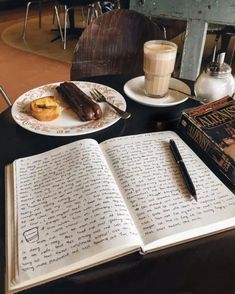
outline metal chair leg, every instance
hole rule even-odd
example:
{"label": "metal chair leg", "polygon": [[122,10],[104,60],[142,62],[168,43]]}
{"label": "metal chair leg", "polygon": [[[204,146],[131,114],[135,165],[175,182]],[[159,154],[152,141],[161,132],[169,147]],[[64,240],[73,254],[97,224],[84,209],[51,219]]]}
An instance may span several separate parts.
{"label": "metal chair leg", "polygon": [[12,104],[8,96],[4,90],[2,86],[0,86],[0,93],[8,105],[8,106],[12,106]]}
{"label": "metal chair leg", "polygon": [[[25,17],[24,21],[24,25],[22,34],[22,38],[25,40],[26,39],[26,35],[28,19],[29,10],[30,6],[33,2],[34,1],[30,1],[27,3]],[[35,3],[38,3],[39,7],[39,27],[41,30],[42,24],[42,20],[41,22],[42,16],[42,1],[35,1]]]}
{"label": "metal chair leg", "polygon": [[[85,7],[81,6],[81,11],[83,22],[83,26],[85,24],[86,26],[87,22],[87,18],[86,20],[84,12],[84,8]],[[88,7],[87,14],[88,16],[89,13],[89,9]]]}
{"label": "metal chair leg", "polygon": [[[92,8],[90,4],[88,7],[87,14],[87,18],[85,24],[86,22],[86,26],[88,26],[91,21],[92,17]],[[83,7],[82,10],[83,12]]]}
{"label": "metal chair leg", "polygon": [[64,40],[62,28],[59,15],[58,8],[56,4],[54,7],[55,11],[55,15],[57,20],[57,22],[59,29],[60,34],[62,42],[64,42]]}
{"label": "metal chair leg", "polygon": [[26,11],[25,15],[24,24],[22,35],[23,40],[25,40],[26,36],[27,25],[28,19],[29,8],[32,2],[28,2],[27,4]]}
{"label": "metal chair leg", "polygon": [[67,8],[67,5],[64,5],[64,32],[63,34],[61,23],[59,14],[58,9],[58,8],[55,4],[54,8],[55,8],[56,17],[60,33],[61,38],[63,45],[63,49],[66,50],[67,44],[67,28],[68,24],[67,26],[68,20],[68,13],[69,9],[71,9],[72,8]]}
{"label": "metal chair leg", "polygon": [[116,3],[116,9],[120,9],[121,7],[121,5],[120,0],[117,0]]}
{"label": "metal chair leg", "polygon": [[95,6],[96,5],[92,5],[93,12],[94,14],[94,18],[97,18],[98,16],[98,12]]}
{"label": "metal chair leg", "polygon": [[[67,38],[68,20],[68,15],[70,10],[76,8],[74,7],[67,7],[67,5],[64,5],[64,31],[63,33],[62,28],[59,14],[57,5],[55,5],[55,11],[56,17],[60,32],[60,34],[63,44],[63,49],[66,50],[67,46]],[[81,7],[82,11],[82,16],[86,25],[88,25],[90,20],[92,20],[93,15],[94,13],[94,18],[98,17],[98,12],[94,5],[90,5],[88,8],[88,14],[86,19],[85,17],[83,7]]]}
{"label": "metal chair leg", "polygon": [[94,4],[97,14],[97,17],[102,14],[102,10],[101,3],[102,2],[98,1],[95,3]]}
{"label": "metal chair leg", "polygon": [[164,35],[164,39],[167,40],[167,31],[165,26],[162,26],[163,33]]}
{"label": "metal chair leg", "polygon": [[[60,15],[60,5],[57,0],[53,0],[53,6],[55,9],[55,5],[57,7],[58,15]],[[54,25],[56,18],[56,11],[54,8],[53,13],[52,22]],[[52,3],[52,0],[51,1]]]}
{"label": "metal chair leg", "polygon": [[[87,25],[91,24],[89,23],[91,22],[100,15],[99,14],[99,13],[96,7],[95,8],[95,3],[91,3],[93,4],[89,4],[88,9],[86,24]],[[101,12],[101,7],[98,6],[98,9],[99,7]],[[101,5],[98,3],[100,2],[96,3],[97,5]]]}
{"label": "metal chair leg", "polygon": [[68,16],[68,12],[69,8],[68,10],[67,5],[65,5],[64,8],[64,41],[63,39],[64,45],[64,50],[66,50],[67,42],[67,24]]}

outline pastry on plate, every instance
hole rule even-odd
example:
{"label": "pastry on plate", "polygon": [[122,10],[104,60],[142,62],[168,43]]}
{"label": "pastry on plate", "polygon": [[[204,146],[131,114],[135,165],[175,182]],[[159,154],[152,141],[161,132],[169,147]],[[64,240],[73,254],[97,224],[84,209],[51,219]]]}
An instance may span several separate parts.
{"label": "pastry on plate", "polygon": [[55,119],[59,117],[61,113],[61,107],[57,101],[57,100],[55,97],[51,96],[47,96],[45,97],[39,98],[35,100],[33,100],[30,104],[30,111],[33,117],[34,117],[38,120],[43,121],[50,121]]}

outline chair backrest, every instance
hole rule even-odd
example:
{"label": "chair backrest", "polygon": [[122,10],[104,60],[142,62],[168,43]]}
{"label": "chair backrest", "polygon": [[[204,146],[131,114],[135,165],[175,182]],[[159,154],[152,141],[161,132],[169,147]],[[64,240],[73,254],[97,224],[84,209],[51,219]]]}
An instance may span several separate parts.
{"label": "chair backrest", "polygon": [[113,74],[142,75],[143,73],[143,46],[144,42],[153,39],[163,39],[163,33],[158,26],[147,17],[137,12],[124,9],[118,9],[103,14],[90,23],[83,32],[75,48],[72,63],[70,75],[71,80],[78,80],[86,77]]}

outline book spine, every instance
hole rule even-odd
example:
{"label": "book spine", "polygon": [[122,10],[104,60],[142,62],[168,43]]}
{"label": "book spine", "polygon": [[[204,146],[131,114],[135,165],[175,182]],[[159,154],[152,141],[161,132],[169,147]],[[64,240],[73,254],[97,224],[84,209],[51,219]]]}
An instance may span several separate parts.
{"label": "book spine", "polygon": [[235,184],[235,169],[232,161],[230,157],[226,155],[223,151],[216,143],[211,140],[209,136],[203,132],[200,128],[196,126],[192,120],[187,115],[183,114],[181,118],[178,126],[180,131],[183,135],[185,135],[191,139],[195,142],[197,146],[199,146],[202,151],[212,159],[217,166],[230,181],[234,184]]}

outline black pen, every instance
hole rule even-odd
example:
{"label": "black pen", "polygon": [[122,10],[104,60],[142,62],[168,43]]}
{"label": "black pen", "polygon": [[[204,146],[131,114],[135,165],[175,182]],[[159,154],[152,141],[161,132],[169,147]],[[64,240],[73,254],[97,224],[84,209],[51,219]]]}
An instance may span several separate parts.
{"label": "black pen", "polygon": [[189,192],[193,197],[197,202],[197,200],[196,191],[194,185],[190,176],[185,165],[178,149],[176,144],[174,140],[171,139],[169,143],[170,149],[172,152],[176,162],[179,167],[181,174],[184,180],[186,185]]}

